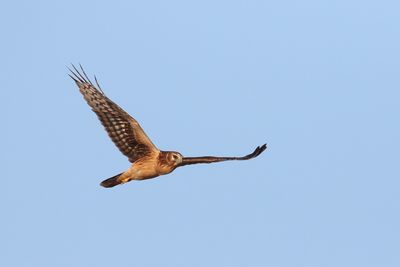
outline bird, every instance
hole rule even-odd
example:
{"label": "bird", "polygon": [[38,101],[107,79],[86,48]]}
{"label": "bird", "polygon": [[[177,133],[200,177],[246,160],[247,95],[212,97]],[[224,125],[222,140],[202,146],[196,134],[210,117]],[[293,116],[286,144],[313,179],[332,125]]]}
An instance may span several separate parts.
{"label": "bird", "polygon": [[72,69],[68,68],[70,72],[69,76],[73,79],[87,103],[97,116],[111,139],[118,148],[129,160],[132,164],[130,168],[124,172],[118,174],[102,181],[100,185],[106,188],[110,188],[134,180],[144,180],[153,178],[170,173],[179,167],[193,164],[206,163],[211,163],[234,160],[247,160],[252,159],[258,156],[267,148],[266,144],[259,146],[251,153],[242,157],[220,157],[212,156],[190,157],[184,157],[181,153],[174,151],[164,151],[157,148],[146,134],[138,122],[119,106],[107,97],[100,86],[96,77],[94,75],[95,84],[89,79],[81,64],[79,70],[71,63]]}

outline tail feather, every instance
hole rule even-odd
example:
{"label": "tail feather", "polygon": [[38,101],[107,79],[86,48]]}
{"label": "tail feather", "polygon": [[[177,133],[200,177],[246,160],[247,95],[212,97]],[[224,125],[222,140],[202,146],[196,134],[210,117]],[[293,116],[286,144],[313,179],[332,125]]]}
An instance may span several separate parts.
{"label": "tail feather", "polygon": [[119,173],[121,174],[118,174],[101,182],[101,184],[100,185],[107,188],[113,187],[121,183],[122,182],[117,179],[124,173]]}

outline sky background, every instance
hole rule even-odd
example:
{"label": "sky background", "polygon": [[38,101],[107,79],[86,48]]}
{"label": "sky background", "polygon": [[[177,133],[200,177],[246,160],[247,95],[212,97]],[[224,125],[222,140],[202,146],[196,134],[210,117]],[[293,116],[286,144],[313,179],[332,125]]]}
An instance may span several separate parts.
{"label": "sky background", "polygon": [[[39,1],[3,1],[0,5],[0,67],[2,128],[0,157],[2,169],[0,193],[0,265],[9,267],[86,266],[340,266],[400,266],[400,123],[400,75],[400,5],[398,1],[175,1]],[[176,150],[187,156],[208,155],[245,155],[266,141],[269,149],[252,161],[189,166],[159,178],[106,189],[99,186],[101,181],[128,168],[130,163],[115,147],[67,74],[70,63],[82,64],[89,75],[96,74],[106,94],[138,120],[157,146],[164,150]]]}

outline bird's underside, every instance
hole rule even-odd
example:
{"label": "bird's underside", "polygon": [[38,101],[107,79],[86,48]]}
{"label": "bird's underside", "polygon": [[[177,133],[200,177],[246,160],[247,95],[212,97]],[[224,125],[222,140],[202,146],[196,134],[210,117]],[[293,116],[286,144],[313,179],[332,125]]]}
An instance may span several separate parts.
{"label": "bird's underside", "polygon": [[113,142],[124,155],[127,156],[132,165],[128,170],[103,181],[101,185],[105,187],[110,187],[128,182],[132,180],[142,180],[154,178],[161,175],[168,174],[178,167],[194,164],[205,163],[210,163],[233,160],[246,160],[254,158],[261,154],[266,148],[266,144],[257,147],[252,153],[242,157],[216,157],[212,156],[192,157],[183,157],[179,152],[171,151],[161,151],[155,146],[143,130],[137,121],[105,95],[95,78],[96,86],[92,83],[81,66],[80,72],[73,64],[70,77],[74,80],[87,103],[96,114]]}

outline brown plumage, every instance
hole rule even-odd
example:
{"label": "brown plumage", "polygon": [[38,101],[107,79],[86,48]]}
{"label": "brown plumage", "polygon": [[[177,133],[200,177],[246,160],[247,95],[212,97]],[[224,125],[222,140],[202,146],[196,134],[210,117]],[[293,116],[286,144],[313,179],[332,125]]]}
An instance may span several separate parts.
{"label": "brown plumage", "polygon": [[175,168],[191,164],[220,162],[230,160],[246,160],[254,158],[261,154],[266,148],[266,144],[258,147],[251,154],[241,157],[215,157],[211,156],[195,157],[183,157],[179,152],[171,151],[160,151],[152,142],[143,130],[137,121],[105,95],[95,78],[96,86],[92,83],[81,66],[81,72],[72,64],[73,70],[70,69],[72,75],[69,75],[76,83],[85,100],[96,114],[110,137],[114,143],[123,154],[127,156],[132,165],[128,170],[103,181],[101,185],[105,187],[111,187],[134,180],[143,180],[152,178],[172,172]]}

